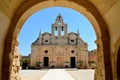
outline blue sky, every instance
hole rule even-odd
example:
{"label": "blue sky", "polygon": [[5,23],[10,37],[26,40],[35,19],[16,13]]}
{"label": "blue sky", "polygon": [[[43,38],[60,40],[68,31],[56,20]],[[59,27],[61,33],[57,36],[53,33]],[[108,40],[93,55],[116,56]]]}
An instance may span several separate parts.
{"label": "blue sky", "polygon": [[25,55],[29,55],[27,54],[31,53],[31,46],[32,42],[34,42],[37,38],[39,35],[40,29],[42,33],[46,32],[50,32],[51,34],[51,24],[55,22],[56,16],[60,13],[62,16],[65,23],[67,23],[68,27],[68,33],[71,32],[76,32],[76,34],[78,29],[80,33],[80,36],[84,41],[88,43],[88,50],[91,50],[96,49],[96,45],[94,41],[96,40],[96,36],[93,28],[91,24],[85,16],[84,16],[80,13],[74,10],[69,8],[59,7],[49,7],[51,8],[46,8],[39,11],[30,16],[26,21],[23,26],[18,37],[18,40],[20,43],[18,47],[19,51],[20,54]]}

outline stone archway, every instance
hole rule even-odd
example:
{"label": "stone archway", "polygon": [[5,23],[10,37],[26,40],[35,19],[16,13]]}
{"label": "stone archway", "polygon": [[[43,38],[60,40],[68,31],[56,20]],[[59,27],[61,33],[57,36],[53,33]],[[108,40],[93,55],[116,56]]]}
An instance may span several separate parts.
{"label": "stone archway", "polygon": [[110,48],[109,35],[108,31],[107,26],[104,21],[102,17],[98,11],[95,7],[95,6],[90,3],[89,1],[79,0],[45,0],[47,1],[39,0],[30,0],[28,1],[24,1],[15,12],[10,25],[9,28],[8,35],[6,37],[4,53],[3,58],[4,64],[3,62],[2,73],[2,80],[11,80],[15,79],[18,75],[17,76],[18,71],[17,66],[18,68],[17,61],[16,62],[16,63],[13,61],[18,59],[18,54],[16,54],[18,43],[17,38],[19,33],[21,29],[23,24],[28,17],[39,10],[49,7],[55,6],[59,6],[71,8],[81,13],[89,19],[93,26],[97,36],[97,41],[96,41],[98,49],[98,62],[96,70],[95,79],[96,80],[112,80],[112,70],[111,65]]}
{"label": "stone archway", "polygon": [[120,45],[119,48],[117,55],[117,79],[120,80],[120,68],[119,70],[120,66]]}

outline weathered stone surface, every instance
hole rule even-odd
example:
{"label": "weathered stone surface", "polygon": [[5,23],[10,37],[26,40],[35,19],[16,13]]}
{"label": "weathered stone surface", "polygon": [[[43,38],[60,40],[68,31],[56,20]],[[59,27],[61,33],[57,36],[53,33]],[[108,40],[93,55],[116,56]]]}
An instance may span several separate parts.
{"label": "weathered stone surface", "polygon": [[[6,26],[0,26],[0,30],[5,33],[0,33],[0,53],[2,58],[0,58],[0,61],[2,61],[5,63],[0,63],[0,66],[2,71],[0,72],[3,78],[1,79],[6,80],[10,79],[9,78],[10,73],[9,72],[10,64],[9,64],[11,60],[9,59],[9,55],[14,48],[12,43],[9,44],[8,41],[10,42],[12,41],[11,39],[16,39],[17,41],[17,36],[19,33],[20,29],[21,29],[23,24],[28,17],[37,11],[43,9],[47,7],[54,6],[59,6],[68,7],[78,11],[79,12],[83,13],[91,22],[95,30],[98,39],[99,37],[101,38],[103,43],[102,46],[103,49],[102,58],[101,58],[104,62],[105,69],[101,72],[97,71],[96,70],[97,74],[95,74],[96,79],[102,78],[104,78],[99,75],[100,74],[105,71],[105,76],[104,74],[101,76],[104,76],[106,80],[111,80],[115,79],[117,80],[116,75],[117,75],[115,70],[114,63],[116,66],[117,61],[115,59],[118,57],[112,55],[117,54],[117,48],[120,46],[115,47],[115,43],[116,45],[118,38],[119,40],[120,32],[120,27],[119,20],[120,22],[119,13],[120,0],[89,0],[90,2],[83,0],[45,0],[47,1],[39,0],[28,0],[30,1],[24,0],[0,0],[0,14],[5,15],[2,17],[0,17],[0,20],[2,20],[7,23],[5,24],[2,22],[1,21],[0,25],[4,25],[3,24]],[[98,48],[102,45],[98,44]],[[99,70],[99,66],[95,69]],[[3,74],[5,74],[8,76],[3,76]],[[111,61],[112,63],[112,68],[111,65]],[[4,34],[8,34],[7,36]],[[4,42],[5,40],[5,44],[4,46]],[[100,15],[101,13],[102,15],[102,16]],[[103,16],[104,18],[104,19],[102,18]],[[11,24],[8,23],[12,22],[11,23]],[[18,22],[19,26],[17,24]],[[105,22],[104,20],[105,18]],[[9,30],[8,28],[9,26]],[[9,37],[10,39],[8,39]],[[3,61],[2,59],[3,57]],[[41,4],[38,4],[39,3]],[[37,4],[39,5],[36,5]],[[84,7],[81,7],[82,6]],[[115,78],[112,78],[113,77]]]}

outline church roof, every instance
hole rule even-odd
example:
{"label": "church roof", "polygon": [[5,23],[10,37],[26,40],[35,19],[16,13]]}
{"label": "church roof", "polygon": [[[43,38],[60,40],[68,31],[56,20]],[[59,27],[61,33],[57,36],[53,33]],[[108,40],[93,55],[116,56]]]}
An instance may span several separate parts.
{"label": "church roof", "polygon": [[74,34],[75,35],[79,35],[77,33],[71,32],[67,34],[69,35]]}
{"label": "church roof", "polygon": [[32,45],[37,44],[37,43],[39,39],[39,36],[32,44]]}
{"label": "church roof", "polygon": [[50,33],[46,32],[42,34],[43,36],[47,34],[50,35],[52,34]]}

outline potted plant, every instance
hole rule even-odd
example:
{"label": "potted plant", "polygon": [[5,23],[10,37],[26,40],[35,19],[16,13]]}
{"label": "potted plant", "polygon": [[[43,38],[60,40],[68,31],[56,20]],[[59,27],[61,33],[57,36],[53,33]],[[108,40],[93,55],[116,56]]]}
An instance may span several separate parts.
{"label": "potted plant", "polygon": [[67,68],[69,67],[69,61],[65,61],[64,64],[66,69]]}
{"label": "potted plant", "polygon": [[50,64],[53,69],[55,66],[54,67],[55,63],[54,61],[51,61]]}
{"label": "potted plant", "polygon": [[41,62],[39,61],[40,62],[36,62],[36,69],[40,69],[41,67]]}
{"label": "potted plant", "polygon": [[95,69],[96,64],[95,61],[91,61],[91,68],[94,69]]}
{"label": "potted plant", "polygon": [[83,68],[83,61],[79,60],[81,61],[78,61],[78,68],[81,69]]}

